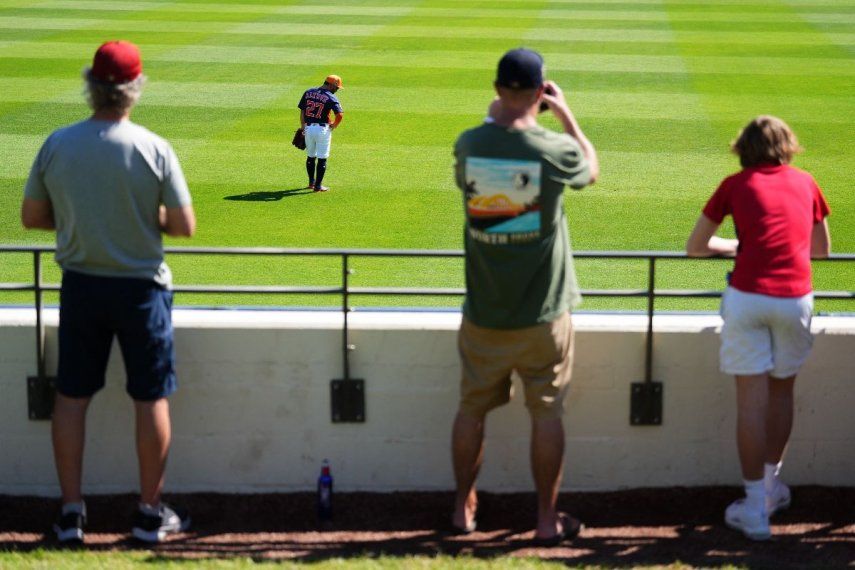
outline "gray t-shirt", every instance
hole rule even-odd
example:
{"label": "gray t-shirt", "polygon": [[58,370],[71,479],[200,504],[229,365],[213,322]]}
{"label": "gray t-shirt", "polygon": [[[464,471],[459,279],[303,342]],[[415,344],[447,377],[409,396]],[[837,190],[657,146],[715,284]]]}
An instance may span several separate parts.
{"label": "gray t-shirt", "polygon": [[98,276],[151,279],[166,287],[171,287],[171,273],[165,263],[158,214],[160,204],[170,208],[190,205],[191,197],[181,168],[170,144],[150,131],[127,120],[117,122],[89,119],[57,130],[48,137],[35,159],[25,189],[25,197],[36,200],[50,200],[53,208],[57,235],[56,261],[63,269]]}
{"label": "gray t-shirt", "polygon": [[515,329],[553,321],[580,301],[580,296],[572,261],[570,240],[563,205],[563,187],[582,188],[591,180],[589,165],[577,141],[569,135],[535,127],[521,131],[488,123],[463,133],[455,144],[456,182],[462,191],[466,217],[465,238],[466,296],[463,309],[466,317],[478,326],[499,329]]}

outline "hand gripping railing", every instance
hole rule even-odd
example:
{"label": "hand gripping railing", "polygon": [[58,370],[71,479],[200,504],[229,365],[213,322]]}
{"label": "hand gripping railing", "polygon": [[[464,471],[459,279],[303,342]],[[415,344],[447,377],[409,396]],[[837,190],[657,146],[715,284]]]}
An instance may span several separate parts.
{"label": "hand gripping railing", "polygon": [[[343,378],[331,381],[332,422],[364,422],[366,417],[364,398],[365,389],[364,380],[351,378],[350,354],[356,347],[350,343],[348,314],[354,310],[349,303],[351,295],[374,296],[464,296],[465,288],[354,287],[350,285],[351,259],[358,257],[463,258],[463,251],[456,250],[337,249],[172,247],[165,250],[170,255],[229,255],[286,257],[291,256],[316,256],[339,257],[341,261],[341,286],[212,286],[184,285],[173,288],[178,293],[204,294],[211,293],[288,295],[292,294],[341,295],[343,320],[342,341]],[[582,289],[583,296],[596,297],[647,298],[644,381],[631,384],[630,423],[634,425],[658,425],[662,423],[662,384],[653,380],[653,320],[656,298],[716,298],[722,296],[719,290],[678,290],[656,289],[656,260],[718,259],[714,258],[690,258],[681,252],[653,251],[581,251],[573,254],[578,259],[635,259],[648,261],[647,287],[638,289]],[[50,418],[53,396],[53,379],[47,376],[45,361],[43,310],[43,291],[59,291],[59,284],[43,284],[41,254],[55,252],[54,246],[0,246],[0,253],[31,253],[33,257],[33,283],[0,283],[0,291],[33,291],[36,316],[36,352],[37,376],[28,378],[29,415],[32,420]],[[855,300],[855,291],[818,291],[814,293],[816,299]],[[855,254],[833,254],[822,262],[854,262]]]}

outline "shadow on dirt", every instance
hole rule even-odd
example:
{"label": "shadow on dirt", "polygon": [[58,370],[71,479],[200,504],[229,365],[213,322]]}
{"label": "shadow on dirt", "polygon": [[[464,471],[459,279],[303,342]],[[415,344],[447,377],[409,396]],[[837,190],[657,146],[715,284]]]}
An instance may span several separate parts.
{"label": "shadow on dirt", "polygon": [[[618,568],[679,562],[700,567],[734,565],[752,568],[846,568],[855,562],[855,488],[794,487],[792,508],[773,519],[773,541],[754,543],[722,525],[723,508],[741,492],[735,487],[651,489],[601,493],[563,493],[559,506],[583,520],[587,527],[576,540],[551,549],[531,545],[535,500],[533,494],[481,494],[477,532],[464,536],[453,535],[448,528],[452,493],[337,493],[333,523],[320,526],[315,517],[315,496],[311,493],[261,495],[188,494],[171,496],[170,501],[190,508],[194,522],[193,530],[151,549],[152,560],[245,557],[261,560],[317,561],[358,556],[462,555],[488,559],[503,556],[530,556],[575,565],[598,564]],[[55,516],[56,502],[39,498],[1,496],[0,501],[0,550],[55,549],[56,543],[44,534]],[[148,546],[132,541],[127,533],[136,499],[130,495],[88,497],[87,550],[149,550]]]}

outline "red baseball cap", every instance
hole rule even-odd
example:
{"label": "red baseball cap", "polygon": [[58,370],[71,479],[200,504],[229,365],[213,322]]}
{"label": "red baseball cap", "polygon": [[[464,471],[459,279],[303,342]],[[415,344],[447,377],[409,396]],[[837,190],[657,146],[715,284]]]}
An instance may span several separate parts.
{"label": "red baseball cap", "polygon": [[142,72],[142,63],[139,48],[131,42],[118,40],[106,42],[99,47],[95,54],[90,73],[91,77],[96,80],[116,84],[128,82],[137,78]]}

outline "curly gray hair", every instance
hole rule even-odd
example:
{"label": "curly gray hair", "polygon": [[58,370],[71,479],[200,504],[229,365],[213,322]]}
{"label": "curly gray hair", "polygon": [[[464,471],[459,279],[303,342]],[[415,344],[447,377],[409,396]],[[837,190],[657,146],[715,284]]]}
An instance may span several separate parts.
{"label": "curly gray hair", "polygon": [[142,92],[142,88],[146,81],[146,76],[142,74],[132,81],[118,84],[108,83],[94,79],[91,75],[91,69],[87,67],[83,72],[83,76],[86,82],[86,96],[88,104],[94,111],[111,110],[124,113],[130,110],[138,101]]}

